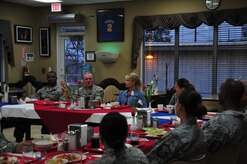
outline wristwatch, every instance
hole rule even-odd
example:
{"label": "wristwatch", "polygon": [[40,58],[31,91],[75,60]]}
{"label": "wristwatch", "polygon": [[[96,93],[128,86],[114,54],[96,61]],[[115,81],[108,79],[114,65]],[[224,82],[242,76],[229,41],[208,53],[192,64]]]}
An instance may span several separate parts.
{"label": "wristwatch", "polygon": [[218,8],[220,4],[220,0],[205,0],[206,7],[210,10],[214,10]]}

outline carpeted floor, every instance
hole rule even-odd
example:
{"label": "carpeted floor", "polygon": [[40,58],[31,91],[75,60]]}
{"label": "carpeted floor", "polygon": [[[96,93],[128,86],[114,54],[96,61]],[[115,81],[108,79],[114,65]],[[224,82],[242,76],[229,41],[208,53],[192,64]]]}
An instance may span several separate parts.
{"label": "carpeted floor", "polygon": [[[14,131],[14,127],[10,128],[7,128],[3,130],[3,134],[5,135],[6,139],[8,139],[10,141],[15,141],[15,138],[13,136]],[[31,136],[35,135],[36,134],[41,134],[41,126],[39,125],[32,125],[31,128]]]}

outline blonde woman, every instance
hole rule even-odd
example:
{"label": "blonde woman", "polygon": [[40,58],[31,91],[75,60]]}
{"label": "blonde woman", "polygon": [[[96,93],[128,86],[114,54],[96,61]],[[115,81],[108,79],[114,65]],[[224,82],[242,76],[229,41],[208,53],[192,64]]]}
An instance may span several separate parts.
{"label": "blonde woman", "polygon": [[119,97],[118,98],[118,102],[122,105],[131,105],[135,102],[138,102],[140,100],[142,101],[142,105],[143,107],[147,107],[146,98],[145,100],[144,94],[140,91],[141,83],[139,76],[135,73],[131,73],[125,76],[125,85],[128,89],[120,93]]}

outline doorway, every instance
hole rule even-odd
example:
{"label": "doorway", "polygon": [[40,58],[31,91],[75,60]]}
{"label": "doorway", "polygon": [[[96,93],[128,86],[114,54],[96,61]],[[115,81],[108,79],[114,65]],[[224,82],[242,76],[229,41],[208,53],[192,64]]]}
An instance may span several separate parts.
{"label": "doorway", "polygon": [[73,87],[77,84],[78,80],[81,80],[82,72],[82,67],[85,62],[85,48],[84,29],[83,31],[80,25],[78,29],[78,26],[69,26],[69,29],[66,30],[64,26],[59,29],[63,31],[58,32],[58,42],[57,48],[58,46],[57,63],[57,70],[58,84],[63,80],[71,86]]}

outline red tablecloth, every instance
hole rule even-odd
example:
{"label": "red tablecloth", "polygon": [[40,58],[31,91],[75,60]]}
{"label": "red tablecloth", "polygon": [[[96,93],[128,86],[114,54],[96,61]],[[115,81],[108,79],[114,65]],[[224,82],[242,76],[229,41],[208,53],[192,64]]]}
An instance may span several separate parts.
{"label": "red tablecloth", "polygon": [[69,110],[66,108],[60,109],[62,108],[57,108],[56,105],[44,105],[34,104],[35,106],[34,105],[35,110],[46,126],[48,127],[52,134],[60,133],[66,131],[67,131],[68,126],[69,124],[78,123],[85,123],[86,120],[94,113],[100,113],[119,112],[131,112],[132,108],[129,107],[121,109],[103,109],[83,110]]}

